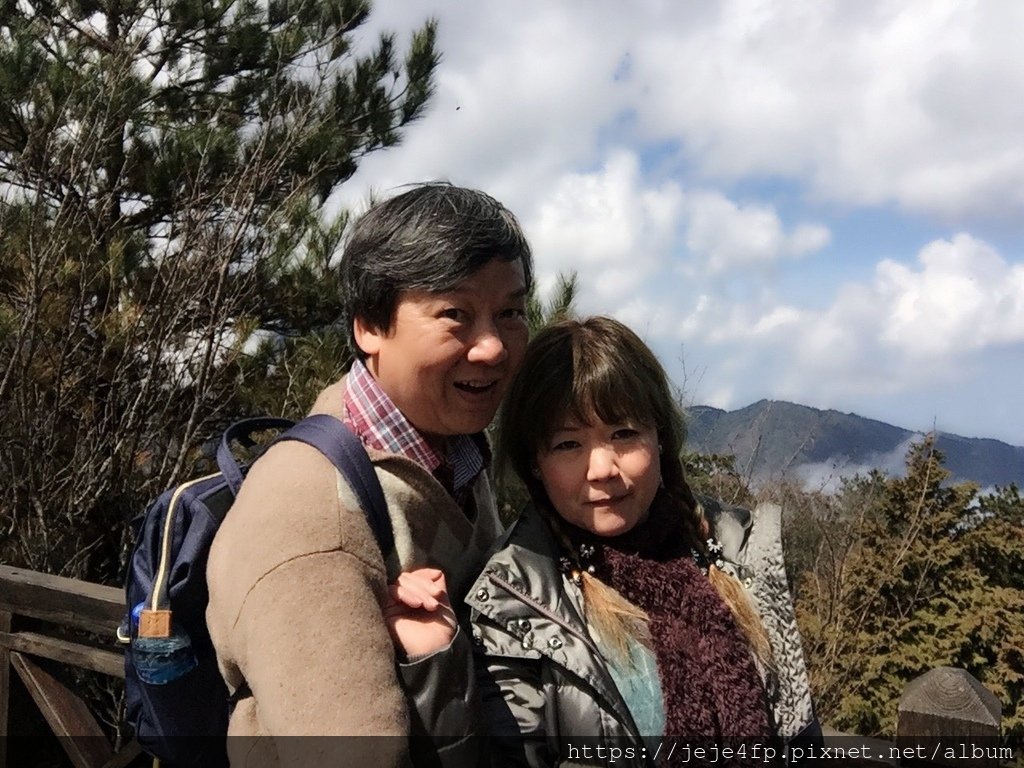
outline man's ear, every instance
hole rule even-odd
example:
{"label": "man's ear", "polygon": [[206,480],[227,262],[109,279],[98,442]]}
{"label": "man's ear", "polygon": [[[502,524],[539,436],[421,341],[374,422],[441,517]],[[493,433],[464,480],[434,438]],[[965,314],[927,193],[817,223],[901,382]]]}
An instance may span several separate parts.
{"label": "man's ear", "polygon": [[378,353],[380,348],[380,342],[384,334],[371,326],[362,318],[357,316],[353,320],[353,334],[356,344],[365,355],[372,356]]}

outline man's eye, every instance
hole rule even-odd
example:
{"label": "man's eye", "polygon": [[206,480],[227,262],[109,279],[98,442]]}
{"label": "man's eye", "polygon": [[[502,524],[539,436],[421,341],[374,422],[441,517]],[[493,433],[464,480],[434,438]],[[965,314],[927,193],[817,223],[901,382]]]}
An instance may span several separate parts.
{"label": "man's eye", "polygon": [[461,309],[452,307],[441,310],[440,317],[456,321],[461,321],[465,319],[465,311]]}
{"label": "man's eye", "polygon": [[502,311],[499,316],[503,319],[523,319],[526,315],[525,310],[521,308],[509,308]]}

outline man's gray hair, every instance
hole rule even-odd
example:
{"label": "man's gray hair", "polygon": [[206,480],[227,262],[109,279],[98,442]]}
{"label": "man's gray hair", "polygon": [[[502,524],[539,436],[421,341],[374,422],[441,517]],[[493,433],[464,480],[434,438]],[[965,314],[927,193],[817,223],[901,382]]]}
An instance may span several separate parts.
{"label": "man's gray hair", "polygon": [[532,253],[517,218],[500,203],[485,193],[444,182],[431,182],[420,185],[375,205],[357,220],[351,231],[340,263],[346,325],[353,350],[360,358],[364,357],[353,336],[352,323],[357,316],[374,330],[386,332],[391,329],[400,292],[407,290],[449,291],[494,259],[521,262],[527,290],[532,286]]}

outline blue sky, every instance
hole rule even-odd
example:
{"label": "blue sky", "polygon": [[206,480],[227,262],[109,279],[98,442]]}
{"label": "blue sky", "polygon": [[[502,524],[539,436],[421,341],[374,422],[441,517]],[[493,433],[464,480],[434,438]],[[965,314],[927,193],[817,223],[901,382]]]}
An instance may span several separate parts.
{"label": "blue sky", "polygon": [[855,413],[919,431],[933,429],[1024,445],[1024,94],[1024,4],[1017,0],[674,0],[546,0],[377,0],[364,38],[389,29],[404,43],[415,24],[436,17],[443,57],[428,115],[408,130],[401,147],[367,157],[337,201],[359,210],[369,196],[412,181],[440,178],[489,191],[516,212],[530,236],[542,290],[552,285],[558,272],[578,271],[581,312],[611,314],[634,326],[658,353],[688,403],[735,409],[765,397]]}

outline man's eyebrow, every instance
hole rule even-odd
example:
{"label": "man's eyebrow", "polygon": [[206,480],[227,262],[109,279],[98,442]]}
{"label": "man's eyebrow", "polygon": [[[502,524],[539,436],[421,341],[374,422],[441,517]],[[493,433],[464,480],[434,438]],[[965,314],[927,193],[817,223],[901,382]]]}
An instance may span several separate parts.
{"label": "man's eyebrow", "polygon": [[[473,290],[463,285],[459,285],[449,290],[440,292],[434,295],[441,297],[454,294],[462,294],[460,295],[475,293]],[[506,300],[516,300],[524,298],[528,295],[529,291],[525,286],[507,294]]]}

